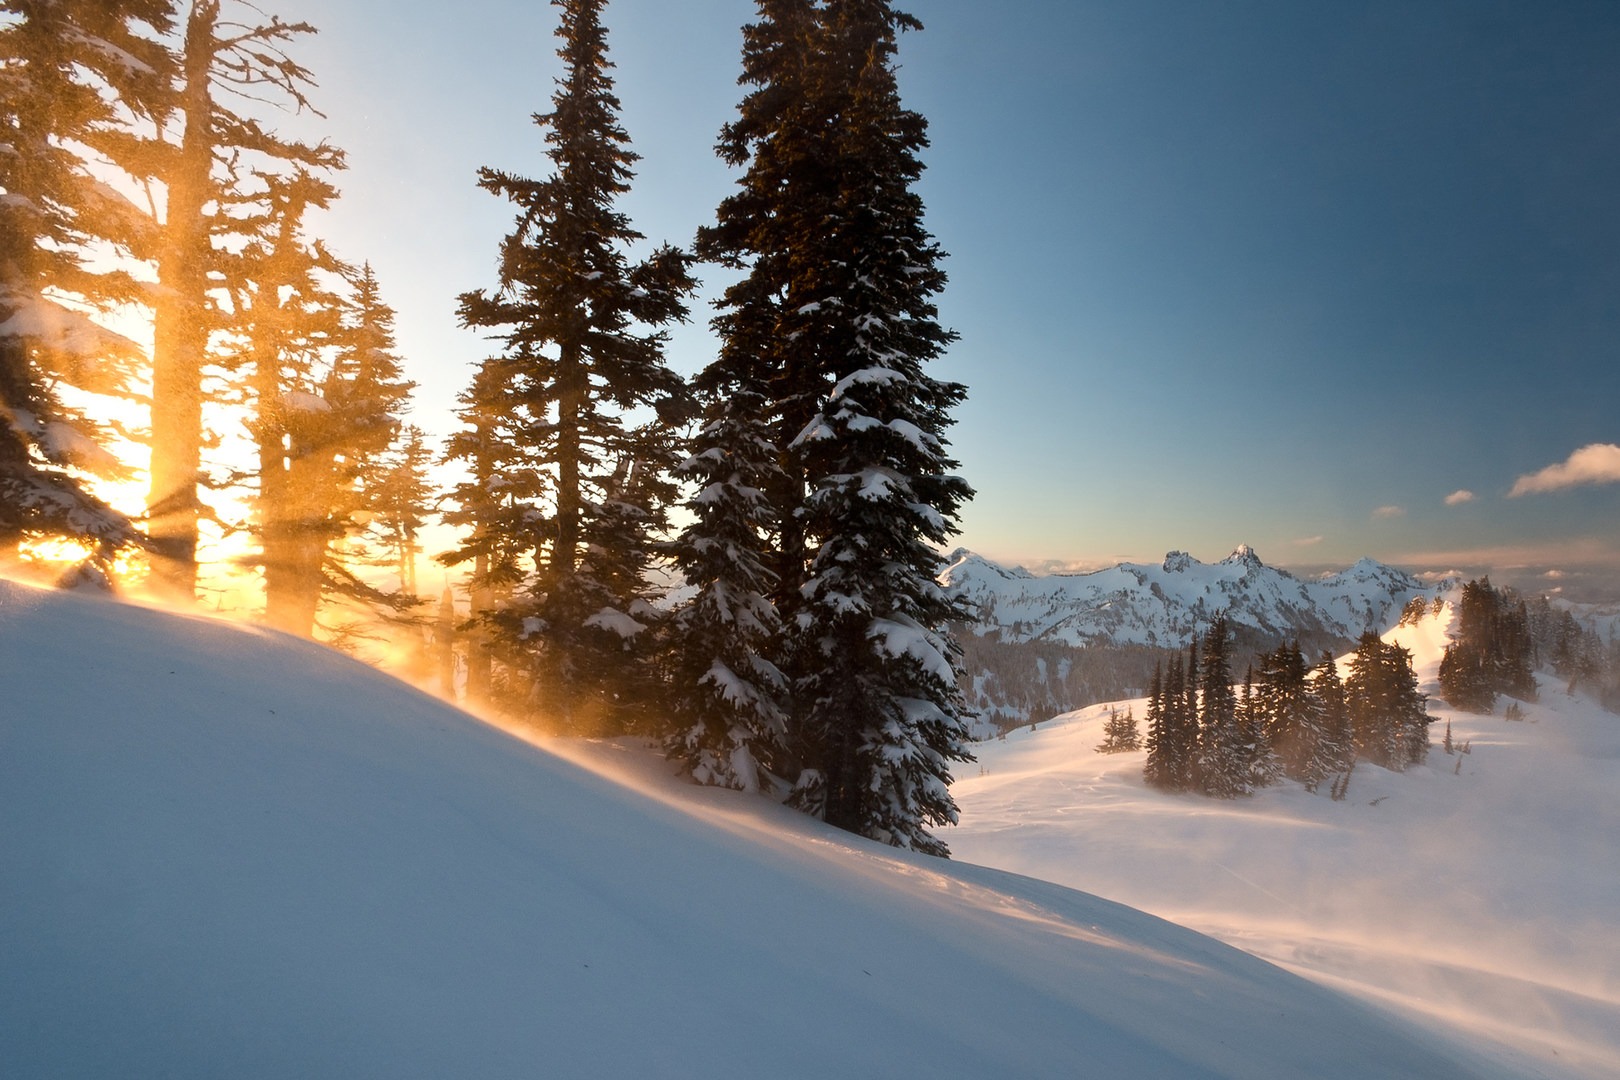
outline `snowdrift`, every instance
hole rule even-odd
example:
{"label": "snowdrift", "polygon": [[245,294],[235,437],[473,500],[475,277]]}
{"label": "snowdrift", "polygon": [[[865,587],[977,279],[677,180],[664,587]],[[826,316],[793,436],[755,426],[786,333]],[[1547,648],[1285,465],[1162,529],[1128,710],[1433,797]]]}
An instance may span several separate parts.
{"label": "snowdrift", "polygon": [[0,583],[0,1071],[19,1077],[818,1077],[1467,1077],[1509,1075],[1335,992],[1156,917],[1037,880],[880,849],[745,796],[667,786],[653,797],[498,731],[345,658],[277,634]]}

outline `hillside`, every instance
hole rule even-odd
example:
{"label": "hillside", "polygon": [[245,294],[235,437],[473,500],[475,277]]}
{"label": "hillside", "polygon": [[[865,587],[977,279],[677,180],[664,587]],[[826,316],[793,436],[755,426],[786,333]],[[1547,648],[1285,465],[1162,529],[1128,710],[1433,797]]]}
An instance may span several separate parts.
{"label": "hillside", "polygon": [[[1620,1076],[1620,868],[1613,855],[1620,830],[1620,719],[1546,681],[1522,723],[1504,720],[1504,700],[1493,717],[1462,714],[1431,698],[1433,747],[1427,764],[1400,775],[1358,764],[1344,803],[1287,783],[1234,803],[1155,792],[1142,785],[1143,753],[1096,754],[1109,705],[1100,705],[979,745],[979,767],[955,786],[964,820],[945,835],[959,857],[1092,891],[1188,925],[1399,1013],[1449,1028],[1474,1045],[1496,1047],[1549,1078]],[[1425,691],[1433,694],[1450,609],[1385,635],[1413,651]],[[1448,756],[1440,745],[1447,720],[1468,754]],[[1145,701],[1119,703],[1143,717]]]}
{"label": "hillside", "polygon": [[[884,850],[747,796],[678,786],[647,756],[613,745],[580,748],[595,771],[502,733],[340,656],[276,634],[0,583],[0,912],[0,1041],[9,1075],[32,1077],[316,1078],[385,1077],[1014,1077],[1449,1078],[1535,1075],[1470,1052],[1206,937],[1107,901],[1013,874]],[[650,795],[605,774],[620,764],[649,782]]]}

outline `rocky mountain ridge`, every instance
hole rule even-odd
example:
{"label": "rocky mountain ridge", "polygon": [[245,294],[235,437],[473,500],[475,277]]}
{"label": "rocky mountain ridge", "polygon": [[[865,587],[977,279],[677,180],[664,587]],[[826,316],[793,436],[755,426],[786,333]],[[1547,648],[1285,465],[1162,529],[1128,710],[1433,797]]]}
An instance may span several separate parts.
{"label": "rocky mountain ridge", "polygon": [[1041,642],[1069,645],[1133,645],[1180,649],[1223,613],[1238,638],[1260,643],[1296,638],[1352,641],[1367,629],[1383,632],[1393,625],[1410,598],[1433,591],[1408,573],[1367,558],[1338,573],[1307,581],[1264,563],[1252,548],[1242,545],[1217,563],[1205,564],[1183,551],[1170,551],[1160,565],[1128,563],[1090,573],[1037,576],[1019,567],[1008,568],[963,548],[953,553],[940,581],[974,610],[971,632],[1007,643]]}
{"label": "rocky mountain ridge", "polygon": [[1445,582],[1433,589],[1405,572],[1367,558],[1340,572],[1307,581],[1264,563],[1250,546],[1240,545],[1229,557],[1208,565],[1181,551],[1171,551],[1160,565],[1127,563],[1091,573],[1036,575],[1020,567],[1009,568],[964,549],[953,552],[939,580],[974,613],[958,637],[963,649],[964,693],[979,716],[978,737],[989,737],[1008,726],[1039,720],[1087,705],[1144,694],[1154,667],[1207,629],[1217,615],[1225,615],[1232,632],[1235,669],[1241,672],[1247,658],[1293,640],[1311,657],[1324,650],[1343,652],[1367,629],[1381,634],[1395,625],[1408,600],[1446,590]]}

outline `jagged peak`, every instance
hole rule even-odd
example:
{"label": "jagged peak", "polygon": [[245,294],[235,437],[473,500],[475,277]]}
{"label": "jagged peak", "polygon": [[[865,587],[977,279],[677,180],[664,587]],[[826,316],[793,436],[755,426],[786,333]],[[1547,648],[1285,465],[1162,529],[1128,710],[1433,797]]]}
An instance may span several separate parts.
{"label": "jagged peak", "polygon": [[1168,573],[1183,573],[1198,562],[1191,555],[1186,552],[1178,550],[1171,550],[1165,557],[1163,564],[1164,571]]}
{"label": "jagged peak", "polygon": [[1238,564],[1253,568],[1258,568],[1264,565],[1257,553],[1246,543],[1240,543],[1229,556],[1222,560],[1222,564]]}

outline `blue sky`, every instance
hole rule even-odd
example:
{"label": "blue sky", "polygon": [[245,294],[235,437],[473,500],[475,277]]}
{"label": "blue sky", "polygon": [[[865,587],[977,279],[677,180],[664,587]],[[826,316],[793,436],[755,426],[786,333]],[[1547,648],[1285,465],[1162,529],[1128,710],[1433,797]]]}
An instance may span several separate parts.
{"label": "blue sky", "polygon": [[[1484,570],[1575,591],[1620,576],[1620,470],[1603,451],[1578,459],[1569,480],[1509,498],[1516,482],[1589,447],[1620,444],[1620,64],[1620,7],[1610,3],[1375,3],[917,0],[907,6],[928,28],[902,41],[902,95],[932,123],[923,194],[952,279],[941,314],[963,336],[937,371],[971,387],[952,441],[978,497],[964,515],[962,543],[1002,560],[1081,565],[1160,557],[1172,546],[1212,560],[1245,541],[1276,565],[1343,565],[1364,554],[1422,570]],[[485,343],[454,325],[454,295],[493,283],[496,245],[511,214],[472,183],[479,164],[538,174],[546,168],[530,114],[550,107],[555,9],[531,0],[467,0],[458,6],[297,0],[280,10],[315,21],[323,33],[299,53],[320,81],[325,130],[351,155],[344,200],[322,229],[347,258],[371,258],[399,315],[401,344],[422,387],[415,418],[438,433]],[[755,10],[746,0],[612,0],[606,12],[627,130],[643,159],[627,210],[651,239],[686,242],[734,181],[710,148],[735,107],[739,28]],[[701,303],[672,349],[677,368],[695,371],[711,350]]]}

